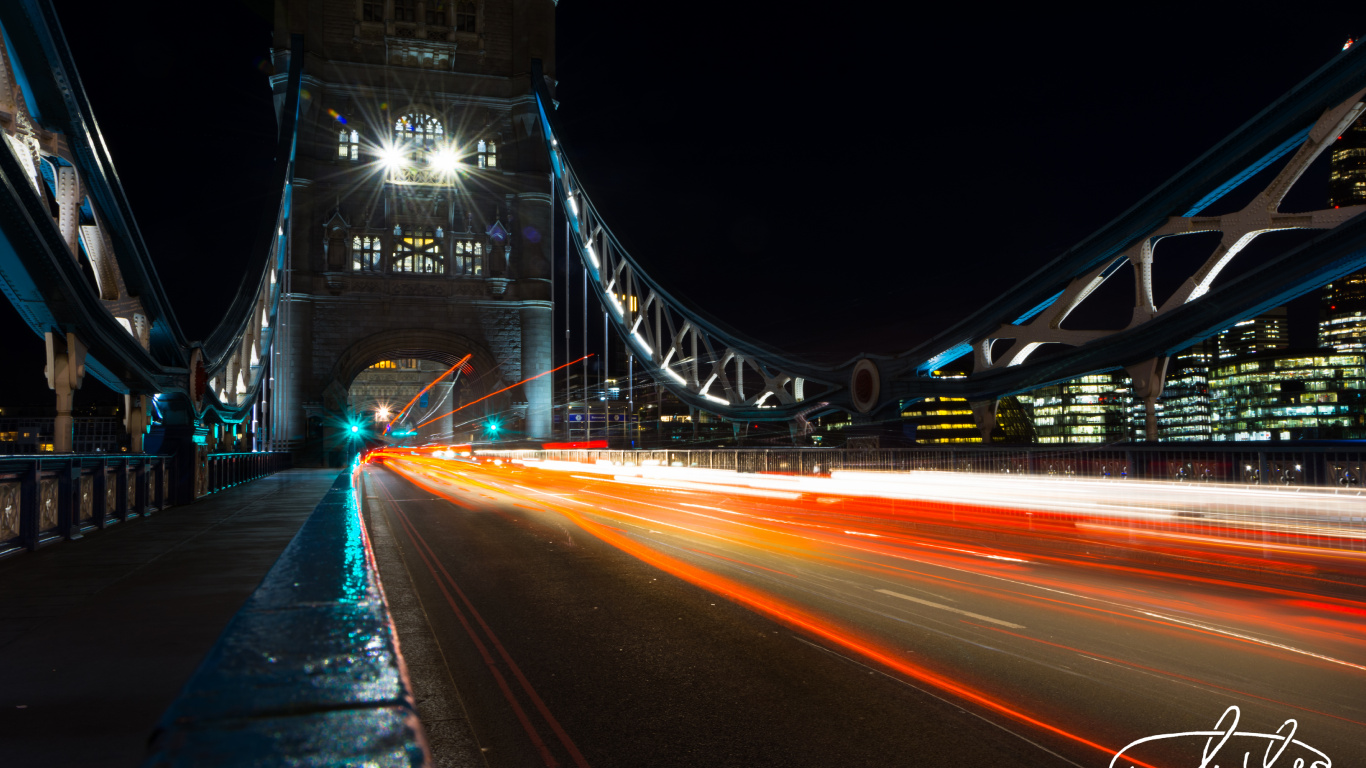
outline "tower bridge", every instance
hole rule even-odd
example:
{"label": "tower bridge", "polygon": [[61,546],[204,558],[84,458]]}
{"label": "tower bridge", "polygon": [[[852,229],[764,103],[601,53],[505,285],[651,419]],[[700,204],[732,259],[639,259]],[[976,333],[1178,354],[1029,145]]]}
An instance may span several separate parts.
{"label": "tower bridge", "polygon": [[[400,356],[451,361],[468,354],[488,393],[552,368],[554,203],[563,213],[570,255],[582,266],[600,309],[636,365],[689,406],[732,421],[788,422],[797,434],[819,415],[842,412],[873,420],[918,397],[964,396],[988,433],[998,397],[1094,372],[1124,368],[1151,414],[1173,351],[1366,265],[1361,206],[1282,212],[1280,203],[1302,174],[1362,112],[1366,59],[1359,46],[1346,49],[1133,207],[955,326],[898,355],[859,355],[836,367],[809,366],[710,321],[704,310],[678,301],[627,252],[587,193],[555,114],[552,9],[487,8],[475,34],[455,26],[455,10],[442,10],[430,22],[361,17],[349,24],[277,24],[272,79],[279,115],[278,206],[261,231],[229,313],[204,343],[183,338],[123,195],[51,8],[36,1],[12,7],[7,23],[25,32],[7,45],[5,79],[8,191],[6,292],[34,331],[47,337],[59,415],[85,369],[127,397],[133,430],[165,451],[213,423],[305,462],[339,464],[347,446],[347,390],[361,370]],[[1223,233],[1215,249],[1171,297],[1154,295],[1152,276],[1157,244],[1165,239],[1206,232]],[[1130,323],[1116,331],[1074,328],[1068,319],[1121,270],[1132,270],[1136,287]],[[514,414],[528,440],[550,438],[553,379],[542,376],[497,397],[489,407]],[[1237,257],[1262,234],[1293,229],[1316,231],[1313,238],[1246,270]],[[1254,180],[1263,187],[1240,210],[1206,213],[1230,192]],[[961,357],[972,361],[969,375],[948,381],[927,374]],[[1258,172],[1285,160],[1271,179]]]}
{"label": "tower bridge", "polygon": [[[152,760],[193,762],[246,731],[271,746],[345,742],[337,733],[383,734],[355,751],[390,749],[386,764],[421,764],[430,758],[402,653],[379,573],[407,573],[405,605],[439,597],[485,660],[478,695],[520,714],[490,731],[526,730],[525,754],[547,764],[587,762],[475,606],[491,585],[526,581],[507,561],[532,562],[554,574],[529,590],[583,583],[609,597],[629,590],[615,580],[643,561],[697,588],[718,591],[766,617],[868,661],[894,658],[814,616],[830,607],[793,609],[754,585],[752,574],[810,565],[781,548],[705,553],[755,570],[722,578],[685,556],[743,529],[812,549],[874,556],[887,572],[906,573],[896,559],[1003,580],[971,557],[1024,569],[1034,557],[1081,568],[1093,546],[1200,572],[1211,564],[1259,575],[1274,560],[1300,575],[1358,568],[1361,519],[1336,492],[1312,496],[1317,517],[1265,489],[1247,491],[1247,508],[1209,510],[1205,488],[1164,491],[1163,480],[1325,486],[1360,494],[1361,456],[1328,446],[1291,455],[1261,450],[1190,461],[1143,450],[1058,460],[1063,476],[1084,465],[1108,482],[1141,465],[1158,501],[1134,496],[1118,512],[1081,498],[1104,487],[1016,483],[1016,506],[983,501],[992,494],[941,473],[1040,474],[1030,456],[832,457],[810,453],[509,453],[452,469],[450,452],[379,451],[385,470],[357,464],[357,402],[402,413],[404,397],[384,390],[397,380],[432,391],[411,428],[434,442],[458,442],[462,427],[442,403],[512,419],[524,444],[553,438],[555,317],[560,305],[554,249],[563,220],[566,275],[583,271],[585,330],[590,305],[641,371],[687,406],[729,421],[787,423],[798,439],[815,418],[836,412],[869,422],[922,397],[963,397],[989,439],[999,398],[1098,371],[1127,370],[1156,440],[1155,408],[1171,354],[1366,265],[1366,205],[1282,211],[1287,192],[1366,108],[1366,51],[1351,45],[1129,209],[966,318],[897,355],[858,354],[840,365],[812,365],[719,324],[654,278],[614,233],[633,227],[594,205],[586,186],[602,169],[576,166],[555,98],[555,4],[544,0],[279,0],[271,55],[278,128],[271,192],[228,311],[205,340],[185,336],[142,236],[49,0],[0,3],[0,287],[47,349],[43,367],[55,400],[54,456],[0,458],[0,555],[38,549],[219,493],[268,494],[233,488],[289,464],[346,469],[264,481],[312,497],[288,502],[294,525],[246,587],[267,576],[162,722]],[[90,375],[123,396],[128,456],[73,455],[72,397]],[[608,577],[543,557],[545,547],[502,558],[505,516],[450,516],[444,502],[463,509],[524,509],[526,530],[563,532],[567,548],[637,558]],[[1219,232],[1218,245],[1169,297],[1153,289],[1161,240]],[[1130,320],[1120,329],[1075,328],[1076,312],[1125,269],[1135,277]],[[1000,618],[965,609],[973,589],[931,600],[878,587],[878,596],[1022,632],[1046,611]],[[899,662],[886,666],[904,679],[954,692],[1014,722],[1038,722],[978,689]],[[597,503],[589,514],[571,505],[574,493],[662,510],[638,485],[685,491],[702,499],[648,519]],[[546,620],[594,649],[600,637],[560,611],[566,595],[534,592]],[[1240,259],[1259,236],[1289,230],[1313,231],[1312,237],[1248,267]],[[643,633],[671,624],[672,612],[633,592],[645,608],[628,616]],[[781,509],[743,523],[715,516],[738,498]],[[859,472],[926,471],[933,495]],[[442,547],[485,558],[497,579],[461,570]],[[1359,671],[1354,648],[1304,656]],[[977,525],[1010,545],[972,550]],[[953,361],[972,363],[961,379],[930,375]],[[794,583],[831,604],[863,600]],[[227,494],[200,506],[233,519]],[[235,553],[223,544],[211,561],[227,571]],[[1096,743],[1052,727],[1069,748]],[[659,549],[634,537],[676,536]],[[173,528],[179,542],[207,532]],[[497,615],[520,630],[529,618]],[[733,632],[734,616],[708,630]],[[918,523],[900,516],[911,499]],[[1232,210],[1233,191],[1252,199]]]}

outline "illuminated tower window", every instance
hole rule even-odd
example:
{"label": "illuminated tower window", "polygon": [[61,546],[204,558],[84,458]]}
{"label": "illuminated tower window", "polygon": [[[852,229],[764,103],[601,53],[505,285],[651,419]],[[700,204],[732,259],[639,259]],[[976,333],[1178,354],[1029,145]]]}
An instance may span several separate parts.
{"label": "illuminated tower window", "polygon": [[395,241],[395,250],[392,271],[404,273],[435,274],[443,273],[439,242],[435,238],[430,230],[422,229],[406,231]]}
{"label": "illuminated tower window", "polygon": [[497,166],[496,149],[496,143],[489,141],[481,140],[477,142],[478,168],[492,168]]}
{"label": "illuminated tower window", "polygon": [[357,236],[352,238],[353,271],[378,272],[382,270],[381,261],[382,250],[380,237],[363,237]]}
{"label": "illuminated tower window", "polygon": [[462,2],[458,2],[456,6],[456,14],[455,19],[457,32],[463,32],[474,33],[476,30],[476,8],[475,3],[467,0]]}
{"label": "illuminated tower window", "polygon": [[424,114],[409,114],[398,119],[394,125],[395,144],[405,156],[416,162],[420,162],[426,154],[435,150],[444,135],[442,124],[434,117]]}
{"label": "illuminated tower window", "polygon": [[347,130],[343,129],[339,133],[338,155],[340,159],[344,160],[357,161],[359,158],[359,143],[358,132],[354,130]]}
{"label": "illuminated tower window", "polygon": [[481,242],[465,241],[456,241],[454,245],[454,256],[453,269],[455,275],[470,277],[481,277],[483,264],[483,248]]}

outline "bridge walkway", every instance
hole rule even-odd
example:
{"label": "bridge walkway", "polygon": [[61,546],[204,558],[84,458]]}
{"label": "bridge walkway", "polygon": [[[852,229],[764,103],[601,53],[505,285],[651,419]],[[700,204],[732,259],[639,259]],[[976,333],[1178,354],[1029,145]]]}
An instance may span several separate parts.
{"label": "bridge walkway", "polygon": [[0,737],[6,766],[137,766],[147,757],[147,740],[155,725],[223,631],[336,479],[337,469],[284,471],[182,506],[0,562]]}

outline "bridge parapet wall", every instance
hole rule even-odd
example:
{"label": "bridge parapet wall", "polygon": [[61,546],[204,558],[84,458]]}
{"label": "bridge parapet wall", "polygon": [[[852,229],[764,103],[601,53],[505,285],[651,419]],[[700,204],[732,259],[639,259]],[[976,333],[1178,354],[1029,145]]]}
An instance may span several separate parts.
{"label": "bridge parapet wall", "polygon": [[342,473],[243,608],[236,615],[182,693],[164,715],[153,739],[145,766],[252,764],[259,762],[319,765],[429,765],[430,757],[361,515],[352,468]]}

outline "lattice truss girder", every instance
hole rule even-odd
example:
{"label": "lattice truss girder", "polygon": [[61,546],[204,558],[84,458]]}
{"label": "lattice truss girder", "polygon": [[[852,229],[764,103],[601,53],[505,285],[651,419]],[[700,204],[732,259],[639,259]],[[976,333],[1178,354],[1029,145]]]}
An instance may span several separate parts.
{"label": "lattice truss girder", "polygon": [[575,245],[591,277],[595,291],[622,337],[628,340],[646,368],[683,399],[722,413],[743,410],[782,410],[829,391],[830,385],[812,381],[784,364],[748,350],[740,343],[704,326],[694,315],[672,300],[640,271],[602,222],[568,166],[557,143],[554,151],[560,154],[560,186]]}
{"label": "lattice truss girder", "polygon": [[66,136],[43,129],[35,117],[15,76],[13,55],[4,41],[0,39],[0,110],[11,118],[0,123],[4,143],[27,174],[32,193],[55,209],[52,219],[73,262],[79,266],[84,256],[95,284],[86,286],[100,301],[105,310],[146,351],[150,350],[150,326],[146,312],[138,298],[129,295],[111,242],[102,207],[90,197],[90,191],[75,163],[76,159]]}
{"label": "lattice truss girder", "polygon": [[[95,297],[112,319],[128,333],[146,355],[146,366],[183,381],[187,392],[193,388],[184,377],[184,361],[157,361],[151,358],[152,322],[142,300],[129,293],[106,215],[93,186],[102,183],[96,168],[93,180],[85,178],[72,142],[86,130],[78,108],[71,109],[78,116],[68,135],[41,127],[15,75],[14,52],[0,39],[0,110],[10,118],[0,122],[5,144],[27,176],[32,193],[48,208],[69,256],[78,266],[84,259],[94,279],[81,285]],[[286,210],[282,205],[265,273],[261,275],[253,300],[228,346],[228,352],[206,363],[212,397],[206,393],[205,408],[213,408],[228,419],[240,418],[259,390],[272,337],[271,320],[281,295],[277,274],[281,261]],[[287,136],[291,159],[294,137],[292,129]],[[298,76],[291,71],[291,86],[297,89]],[[143,258],[135,251],[126,258]],[[57,77],[55,70],[43,75]],[[150,263],[145,271],[155,272]]]}
{"label": "lattice truss girder", "polygon": [[219,403],[231,407],[249,404],[259,388],[266,367],[265,362],[273,337],[271,315],[278,302],[280,295],[276,264],[278,251],[283,239],[277,238],[273,247],[267,275],[257,293],[253,309],[239,338],[228,353],[219,360],[205,366],[210,373],[210,390]]}
{"label": "lattice truss girder", "polygon": [[[1027,321],[1003,324],[993,332],[972,342],[976,373],[1021,364],[1042,345],[1055,342],[1076,347],[1141,325],[1209,293],[1214,281],[1256,237],[1269,232],[1297,229],[1331,229],[1366,211],[1366,205],[1284,214],[1279,209],[1284,197],[1307,169],[1365,110],[1366,88],[1339,104],[1323,111],[1296,152],[1275,177],[1240,211],[1218,216],[1169,216],[1164,223],[1136,240],[1118,255],[1079,277],[1074,277],[1047,307]],[[1085,330],[1061,328],[1066,318],[1126,263],[1135,268],[1136,288],[1132,319],[1126,328],[1117,330]],[[1152,279],[1155,247],[1163,238],[1218,231],[1222,237],[1211,255],[1159,307],[1153,292]],[[994,355],[993,346],[999,340],[1015,340],[1009,349]]]}

